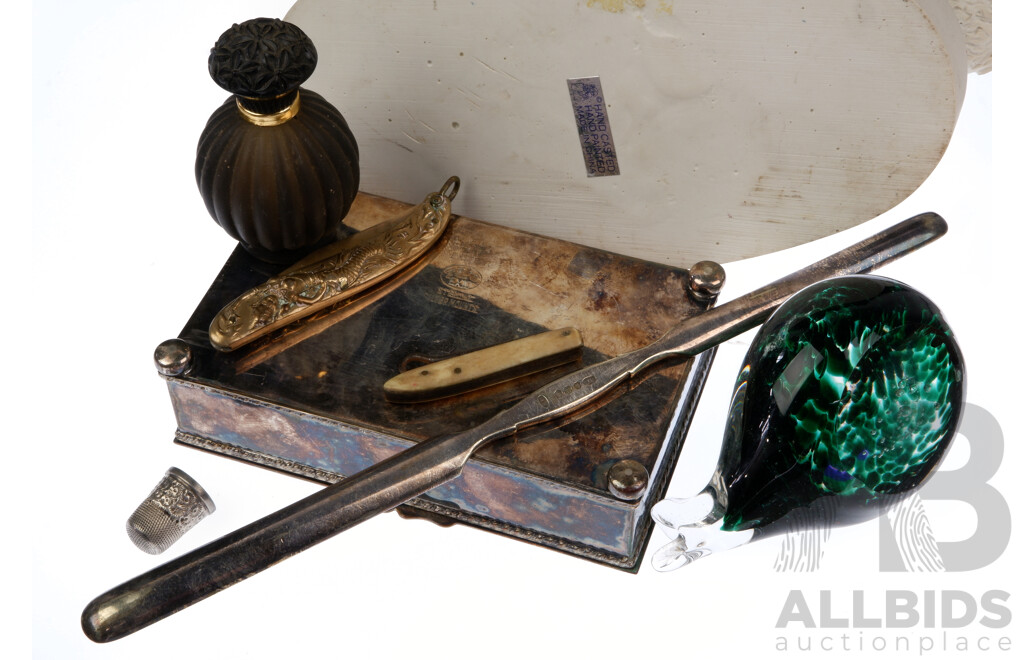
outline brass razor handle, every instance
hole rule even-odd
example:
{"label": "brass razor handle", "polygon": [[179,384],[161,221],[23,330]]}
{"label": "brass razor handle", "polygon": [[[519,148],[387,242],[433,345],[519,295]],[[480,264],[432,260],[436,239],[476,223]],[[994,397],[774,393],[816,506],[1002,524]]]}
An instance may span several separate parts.
{"label": "brass razor handle", "polygon": [[474,451],[487,443],[534,424],[566,415],[598,400],[603,395],[642,370],[672,355],[694,355],[757,325],[793,293],[817,281],[836,276],[866,272],[931,242],[945,233],[947,224],[937,215],[923,213],[795,273],[712,310],[686,320],[647,347],[587,367],[551,383],[477,427],[461,433],[422,442],[374,466],[132,580],[96,598],[82,613],[83,631],[97,643],[115,640],[149,625],[383,511],[388,510],[458,476]]}
{"label": "brass razor handle", "polygon": [[224,307],[212,321],[209,330],[210,341],[216,349],[227,351],[234,350],[277,329],[345,299],[398,273],[421,257],[443,235],[451,216],[451,204],[459,190],[460,179],[453,176],[437,192],[427,195],[423,202],[398,218],[384,222],[316,251],[275,277],[244,293]]}

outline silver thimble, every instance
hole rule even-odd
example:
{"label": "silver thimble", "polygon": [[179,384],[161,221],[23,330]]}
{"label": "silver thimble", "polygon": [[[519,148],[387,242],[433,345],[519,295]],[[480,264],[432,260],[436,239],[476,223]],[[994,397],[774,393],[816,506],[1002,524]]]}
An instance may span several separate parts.
{"label": "silver thimble", "polygon": [[127,533],[135,545],[149,554],[160,554],[166,550],[201,520],[214,512],[216,508],[213,501],[204,489],[188,475],[175,467],[170,467],[160,482],[129,518],[126,525]]}

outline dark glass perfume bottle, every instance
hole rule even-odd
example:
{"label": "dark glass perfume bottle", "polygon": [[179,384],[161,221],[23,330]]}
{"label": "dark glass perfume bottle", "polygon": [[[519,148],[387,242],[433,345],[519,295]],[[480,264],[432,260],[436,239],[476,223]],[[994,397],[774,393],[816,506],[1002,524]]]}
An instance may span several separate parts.
{"label": "dark glass perfume bottle", "polygon": [[234,95],[212,114],[200,138],[195,169],[197,184],[211,216],[233,237],[257,258],[277,263],[290,263],[310,250],[335,240],[342,222],[353,201],[359,186],[358,148],[355,139],[341,113],[321,96],[300,86],[314,72],[318,53],[309,38],[296,26],[278,19],[258,18],[235,25],[221,35],[209,54],[209,72],[214,81]]}
{"label": "dark glass perfume bottle", "polygon": [[663,500],[652,509],[655,521],[673,540],[653,555],[655,569],[670,570],[705,555],[787,531],[861,522],[876,516],[917,490],[936,469],[955,437],[965,401],[965,374],[962,354],[952,332],[936,306],[919,292],[901,283],[876,276],[852,276],[823,281],[798,292],[771,316],[755,337],[736,382],[718,466],[708,486],[695,497]]}

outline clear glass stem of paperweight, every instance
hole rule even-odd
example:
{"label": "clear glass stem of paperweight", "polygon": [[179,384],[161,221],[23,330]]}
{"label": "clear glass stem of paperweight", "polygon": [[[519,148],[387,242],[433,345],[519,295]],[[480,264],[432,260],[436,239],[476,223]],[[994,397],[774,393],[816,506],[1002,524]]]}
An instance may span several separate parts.
{"label": "clear glass stem of paperweight", "polygon": [[754,531],[727,532],[720,528],[725,509],[714,486],[709,484],[703,491],[690,498],[668,498],[657,503],[651,515],[659,527],[675,538],[655,552],[652,558],[652,564],[655,569],[661,571],[675,570],[709,554],[721,552],[749,542],[754,537]]}

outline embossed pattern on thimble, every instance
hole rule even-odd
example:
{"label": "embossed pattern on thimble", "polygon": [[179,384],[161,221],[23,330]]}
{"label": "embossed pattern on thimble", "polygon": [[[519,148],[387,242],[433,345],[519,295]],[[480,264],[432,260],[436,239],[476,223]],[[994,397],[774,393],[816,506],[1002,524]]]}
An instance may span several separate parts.
{"label": "embossed pattern on thimble", "polygon": [[205,517],[214,512],[216,508],[211,498],[199,484],[181,470],[171,467],[161,481],[138,507],[128,520],[126,526],[127,533],[135,545],[149,554],[161,554]]}

